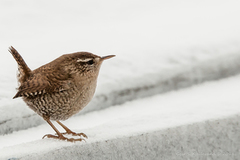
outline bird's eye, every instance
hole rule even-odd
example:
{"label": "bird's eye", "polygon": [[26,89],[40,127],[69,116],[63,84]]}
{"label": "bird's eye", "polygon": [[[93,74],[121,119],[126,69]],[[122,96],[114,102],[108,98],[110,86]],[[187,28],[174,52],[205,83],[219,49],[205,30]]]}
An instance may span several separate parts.
{"label": "bird's eye", "polygon": [[89,60],[87,63],[89,65],[91,65],[95,62],[93,60]]}

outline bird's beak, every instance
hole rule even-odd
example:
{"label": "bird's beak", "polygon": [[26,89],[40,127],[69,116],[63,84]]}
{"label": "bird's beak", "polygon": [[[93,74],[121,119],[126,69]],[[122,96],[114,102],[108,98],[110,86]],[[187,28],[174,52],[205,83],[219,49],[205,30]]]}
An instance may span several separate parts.
{"label": "bird's beak", "polygon": [[109,55],[107,56],[101,57],[101,59],[102,61],[108,59],[113,58],[111,57],[115,57],[115,55]]}

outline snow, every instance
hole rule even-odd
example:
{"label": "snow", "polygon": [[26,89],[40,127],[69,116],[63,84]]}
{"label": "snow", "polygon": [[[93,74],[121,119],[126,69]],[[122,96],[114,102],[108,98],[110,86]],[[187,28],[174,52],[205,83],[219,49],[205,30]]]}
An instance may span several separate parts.
{"label": "snow", "polygon": [[[162,85],[163,80],[174,78],[181,82],[181,78],[189,78],[184,87],[207,80],[216,79],[238,73],[237,69],[239,65],[240,49],[240,26],[239,17],[240,13],[239,6],[240,2],[236,0],[203,0],[199,1],[185,0],[180,1],[174,0],[155,0],[149,1],[123,0],[118,2],[108,0],[98,1],[94,0],[82,1],[67,0],[53,1],[0,1],[0,16],[1,24],[0,31],[1,53],[0,66],[1,70],[0,83],[0,134],[13,133],[1,136],[0,141],[3,146],[7,144],[11,146],[36,140],[48,131],[52,132],[51,128],[42,124],[45,122],[30,110],[21,99],[12,99],[16,92],[15,88],[17,87],[16,76],[17,65],[7,50],[10,45],[15,46],[32,70],[56,58],[65,53],[70,53],[78,51],[88,51],[102,56],[106,55],[115,54],[116,58],[106,61],[103,65],[99,77],[97,90],[93,101],[82,113],[106,108],[114,104],[119,104],[131,99],[144,97],[160,93],[158,85]],[[91,137],[96,135],[88,128],[98,126],[101,132],[101,125],[111,120],[112,109],[109,109],[109,113],[99,117],[97,122],[86,117],[97,117],[102,112],[108,112],[107,110],[94,112],[71,118],[65,123],[70,126],[75,119],[80,118],[78,124],[87,130]],[[138,94],[130,92],[134,89],[148,88],[153,86],[153,92],[148,89]],[[34,129],[34,134],[28,137],[28,141],[24,138],[18,139]],[[174,125],[181,121],[175,122],[175,117],[167,117],[161,114]],[[190,109],[188,116],[194,115],[195,111],[201,112],[199,108]],[[127,129],[126,133],[132,134],[130,120],[128,125],[124,123]],[[147,118],[138,121],[151,121],[154,116],[151,112]],[[182,88],[174,86],[175,82],[166,90]],[[129,118],[117,117],[122,120],[134,118],[129,112]],[[157,129],[154,122],[147,129]],[[211,102],[213,106],[215,101],[208,98],[205,103]],[[135,115],[138,120],[138,114],[144,114],[144,109]],[[176,109],[173,115],[182,113]],[[40,144],[49,140],[35,142]],[[158,122],[164,127],[166,123]],[[23,153],[29,151],[18,150]],[[12,136],[10,140],[5,137]],[[210,111],[207,115],[213,115]],[[85,123],[85,117],[89,122]],[[62,145],[69,144],[60,142]],[[175,103],[169,100],[168,103]],[[219,111],[213,114],[220,114]],[[46,129],[39,129],[44,126]],[[91,143],[90,138],[87,143]],[[55,140],[52,145],[55,146]]]}
{"label": "snow", "polygon": [[189,88],[158,95],[125,103],[121,105],[108,108],[100,111],[96,111],[72,118],[65,122],[68,127],[77,132],[82,132],[88,135],[89,138],[84,142],[70,143],[46,138],[41,141],[41,137],[45,134],[54,132],[48,124],[45,124],[25,130],[15,132],[11,134],[2,136],[0,138],[0,158],[19,158],[23,156],[35,154],[43,154],[68,146],[72,146],[85,145],[98,142],[125,137],[143,134],[174,127],[201,122],[208,120],[212,120],[226,118],[236,115],[240,113],[240,103],[239,99],[240,89],[240,76],[237,76],[221,80],[214,82],[210,82]]}

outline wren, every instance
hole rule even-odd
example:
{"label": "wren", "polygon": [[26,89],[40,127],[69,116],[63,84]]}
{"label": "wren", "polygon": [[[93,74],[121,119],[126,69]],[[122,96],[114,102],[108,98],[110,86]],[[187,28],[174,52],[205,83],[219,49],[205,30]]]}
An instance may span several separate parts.
{"label": "wren", "polygon": [[[63,55],[49,63],[46,64],[34,70],[30,69],[16,49],[10,46],[9,51],[17,62],[18,66],[18,79],[19,85],[17,93],[13,98],[22,97],[24,101],[30,108],[44,119],[55,131],[56,135],[48,134],[42,137],[53,138],[72,142],[85,140],[88,137],[83,133],[76,133],[72,131],[59,121],[65,120],[82,110],[91,100],[95,92],[99,72],[102,62],[107,59],[114,57],[116,55],[112,55],[101,57],[88,52],[79,52]],[[59,125],[63,127],[66,132],[61,134],[51,121],[51,120],[56,121]],[[65,134],[70,134],[74,136],[79,136],[79,138],[69,138],[62,136]]]}

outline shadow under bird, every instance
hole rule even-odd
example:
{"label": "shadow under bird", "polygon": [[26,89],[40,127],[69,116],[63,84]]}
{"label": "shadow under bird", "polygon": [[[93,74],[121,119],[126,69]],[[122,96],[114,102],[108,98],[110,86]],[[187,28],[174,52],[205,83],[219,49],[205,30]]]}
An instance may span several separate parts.
{"label": "shadow under bird", "polygon": [[[79,52],[63,55],[49,63],[42,66],[32,71],[27,65],[17,50],[10,46],[9,51],[17,62],[19,71],[18,78],[19,86],[18,91],[13,98],[22,97],[25,103],[34,111],[39,115],[55,130],[56,134],[54,135],[48,134],[42,137],[54,138],[62,140],[66,140],[72,142],[85,140],[83,139],[88,137],[83,133],[76,133],[72,131],[60,122],[60,120],[65,120],[82,110],[91,100],[95,91],[97,83],[97,79],[102,62],[107,59],[114,57],[116,55],[111,55],[103,57],[98,56],[88,52]],[[60,133],[50,120],[54,120],[67,131],[64,133]],[[83,138],[69,138],[62,136],[65,134],[70,134],[74,136],[85,137]]]}

